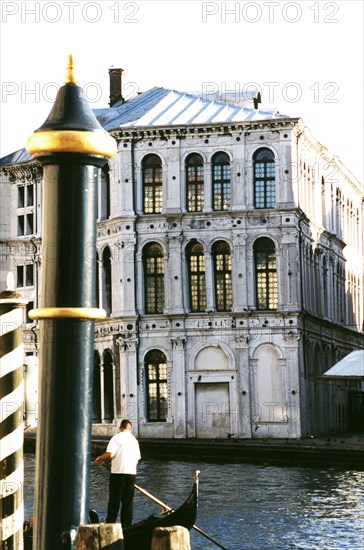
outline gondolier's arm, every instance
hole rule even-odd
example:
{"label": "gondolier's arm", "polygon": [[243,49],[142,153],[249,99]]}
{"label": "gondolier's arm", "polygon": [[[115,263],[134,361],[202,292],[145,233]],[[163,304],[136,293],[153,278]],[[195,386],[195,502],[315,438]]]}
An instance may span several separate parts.
{"label": "gondolier's arm", "polygon": [[112,457],[112,454],[108,452],[106,452],[96,458],[95,461],[98,464],[102,465],[104,461]]}

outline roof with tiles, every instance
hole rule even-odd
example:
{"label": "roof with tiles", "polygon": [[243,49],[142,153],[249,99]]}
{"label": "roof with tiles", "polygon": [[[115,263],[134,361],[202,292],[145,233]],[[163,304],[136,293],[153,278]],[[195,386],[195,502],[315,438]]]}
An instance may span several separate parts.
{"label": "roof with tiles", "polygon": [[[288,118],[274,109],[270,110],[256,109],[237,102],[230,102],[219,99],[215,100],[203,94],[180,92],[159,87],[155,87],[145,92],[141,93],[126,101],[120,101],[111,107],[100,109],[94,109],[95,116],[106,131],[110,131],[129,127],[133,128],[144,127],[176,126],[233,123]],[[32,157],[23,148],[0,159],[0,165],[18,164],[30,161]]]}
{"label": "roof with tiles", "polygon": [[220,100],[212,100],[202,94],[186,93],[155,87],[150,90],[138,95],[124,103],[118,102],[111,108],[94,110],[96,116],[103,127],[108,131],[124,127],[173,126],[200,124],[229,123],[286,118],[288,116],[279,114],[276,110],[263,110],[245,106],[235,102],[228,102]]}

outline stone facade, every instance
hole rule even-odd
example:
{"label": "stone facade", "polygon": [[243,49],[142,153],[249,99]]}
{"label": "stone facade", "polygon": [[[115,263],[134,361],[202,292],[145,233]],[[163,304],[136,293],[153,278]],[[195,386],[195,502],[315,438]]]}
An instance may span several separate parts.
{"label": "stone facade", "polygon": [[[315,140],[301,119],[269,119],[264,120],[177,126],[124,127],[111,131],[118,143],[118,153],[103,172],[100,184],[97,237],[98,303],[108,311],[107,319],[96,323],[93,433],[112,435],[120,418],[129,417],[140,438],[291,438],[350,430],[350,394],[356,384],[321,382],[317,377],[350,351],[363,347],[363,188],[342,163]],[[15,162],[3,161],[1,185],[1,285],[10,270],[16,274],[19,289],[35,308],[39,304],[40,263],[51,260],[51,251],[42,250],[41,233],[42,205],[42,169],[31,159]],[[147,213],[145,160],[152,154],[160,159],[162,185],[158,189],[161,211]],[[197,173],[187,167],[190,154],[198,154],[202,160],[198,173],[203,182],[197,192],[203,207],[190,210],[186,176]],[[272,152],[274,173],[270,181],[262,175],[262,192],[273,191],[271,202],[259,203],[257,154],[264,149]],[[224,153],[231,171],[224,184],[229,196],[223,208],[216,208],[216,153]],[[25,346],[28,355],[38,354],[38,326],[26,321]],[[153,243],[160,252],[152,272],[148,273],[147,249]],[[219,268],[222,257],[229,262],[229,267]],[[163,308],[150,313],[158,299]]]}

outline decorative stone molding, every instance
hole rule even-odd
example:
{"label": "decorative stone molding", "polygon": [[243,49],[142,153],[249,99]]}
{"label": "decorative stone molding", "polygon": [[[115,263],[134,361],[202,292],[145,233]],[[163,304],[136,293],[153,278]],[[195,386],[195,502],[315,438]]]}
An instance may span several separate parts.
{"label": "decorative stone molding", "polygon": [[301,338],[301,334],[298,332],[294,330],[290,330],[282,335],[284,340],[285,341],[287,342],[292,341],[290,342],[299,341]]}
{"label": "decorative stone molding", "polygon": [[186,347],[185,346],[187,339],[185,338],[178,337],[176,338],[171,338],[170,341],[172,345],[172,349],[177,350],[182,350]]}
{"label": "decorative stone molding", "polygon": [[139,339],[135,338],[128,338],[124,336],[120,335],[119,337],[115,339],[115,343],[119,346],[119,348],[125,352],[132,352],[136,351],[138,343],[139,343]]}
{"label": "decorative stone molding", "polygon": [[99,238],[106,237],[104,236],[109,237],[113,235],[116,235],[120,233],[122,228],[121,227],[120,221],[116,221],[106,221],[98,222],[97,227],[97,237]]}
{"label": "decorative stone molding", "polygon": [[249,335],[240,335],[235,338],[236,345],[237,343],[237,348],[244,348],[248,347],[249,341],[251,340],[251,336]]}
{"label": "decorative stone molding", "polygon": [[155,319],[151,320],[145,321],[140,322],[140,331],[162,330],[169,330],[171,327],[171,321],[168,319]]}
{"label": "decorative stone molding", "polygon": [[25,182],[32,181],[34,182],[38,179],[42,177],[43,171],[42,166],[35,162],[29,164],[23,164],[11,165],[1,168],[1,171],[7,176],[11,182]]}

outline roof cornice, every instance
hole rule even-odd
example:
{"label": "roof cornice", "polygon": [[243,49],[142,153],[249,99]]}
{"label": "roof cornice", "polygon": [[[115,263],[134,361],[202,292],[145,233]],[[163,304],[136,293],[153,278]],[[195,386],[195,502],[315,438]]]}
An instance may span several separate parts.
{"label": "roof cornice", "polygon": [[340,172],[345,180],[353,186],[359,194],[363,194],[363,186],[359,180],[355,176],[343,163],[339,157],[331,152],[319,141],[314,137],[310,129],[301,118],[299,119],[296,128],[298,139],[302,139],[306,141],[326,162],[335,166]]}
{"label": "roof cornice", "polygon": [[38,161],[34,159],[24,162],[8,164],[9,165],[1,165],[0,170],[5,176],[9,176],[11,182],[16,179],[24,180],[35,179],[42,176],[43,171],[42,167]]}
{"label": "roof cornice", "polygon": [[272,128],[276,129],[289,127],[293,129],[300,119],[287,117],[287,118],[234,122],[220,122],[204,124],[197,124],[154,126],[125,126],[116,128],[109,130],[115,139],[122,140],[131,140],[134,138],[141,139],[151,137],[160,137],[165,140],[167,136],[186,137],[187,135],[200,134],[220,134],[225,135],[235,132],[237,133],[264,130]]}

